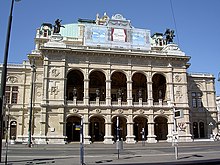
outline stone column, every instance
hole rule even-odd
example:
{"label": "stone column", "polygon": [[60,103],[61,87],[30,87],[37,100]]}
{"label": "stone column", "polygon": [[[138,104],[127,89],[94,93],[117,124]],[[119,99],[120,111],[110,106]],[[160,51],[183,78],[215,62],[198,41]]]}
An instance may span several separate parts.
{"label": "stone column", "polygon": [[[155,143],[158,141],[155,139],[156,137],[154,133],[154,125],[155,123],[154,122],[153,115],[151,115],[149,116],[148,125],[148,129],[147,142],[150,143]],[[153,114],[153,110],[149,110],[152,112],[148,112],[152,114]]]}
{"label": "stone column", "polygon": [[[106,81],[106,105],[109,106],[111,105],[111,81],[112,80],[108,79]],[[108,77],[107,76],[107,78],[108,78]]]}
{"label": "stone column", "polygon": [[143,102],[142,98],[139,98],[139,106],[142,106]]}
{"label": "stone column", "polygon": [[130,80],[128,81],[127,82],[127,102],[128,106],[131,106],[132,104],[133,99],[132,98],[132,81]]}
{"label": "stone column", "polygon": [[86,114],[84,114],[83,117],[83,123],[84,131],[83,129],[84,133],[83,131],[84,137],[84,144],[91,144],[91,140],[90,142],[91,136],[89,136],[89,117],[88,113]]}
{"label": "stone column", "polygon": [[148,80],[147,85],[147,87],[148,91],[147,89],[148,95],[148,105],[154,106],[153,105],[153,96],[152,91],[153,93],[152,86],[152,82],[149,82]]}
{"label": "stone column", "polygon": [[[105,122],[105,133],[104,140],[104,144],[113,144],[114,142],[113,143],[112,128],[111,115],[106,115]],[[107,110],[110,111],[112,110]]]}
{"label": "stone column", "polygon": [[129,71],[127,78],[127,102],[128,106],[131,106],[132,104],[133,99],[132,98],[132,78],[131,71]]}
{"label": "stone column", "polygon": [[84,79],[84,105],[89,105],[89,79]]}
{"label": "stone column", "polygon": [[136,141],[134,139],[135,137],[133,131],[133,122],[132,115],[129,115],[127,119],[127,130],[126,143],[130,143],[134,144]]}

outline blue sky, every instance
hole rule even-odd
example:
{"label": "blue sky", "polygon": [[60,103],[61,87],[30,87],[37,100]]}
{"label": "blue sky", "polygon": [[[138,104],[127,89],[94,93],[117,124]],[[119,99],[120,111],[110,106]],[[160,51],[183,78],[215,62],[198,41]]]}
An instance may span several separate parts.
{"label": "blue sky", "polygon": [[[22,1],[14,4],[13,19],[8,62],[13,63],[22,63],[23,60],[27,59],[27,54],[31,52],[34,48],[34,39],[37,28],[43,23],[53,23],[58,18],[63,20],[62,23],[65,24],[77,22],[78,18],[95,19],[96,13],[101,15],[105,12],[110,16],[118,13],[123,15],[127,19],[131,20],[132,26],[151,30],[151,34],[158,32],[164,32],[166,28],[174,29],[179,38],[175,37],[175,42],[179,44],[181,50],[191,57],[190,61],[191,65],[187,72],[198,72],[214,74],[217,80],[220,69],[219,44],[220,36],[220,23],[219,19],[220,13],[220,0],[172,0],[172,4],[176,23],[176,28],[175,26],[170,3],[170,0],[88,0],[37,0],[20,0]],[[8,19],[11,2],[11,0],[0,0],[0,62],[2,63],[3,59]],[[217,94],[220,95],[220,82],[215,81]]]}

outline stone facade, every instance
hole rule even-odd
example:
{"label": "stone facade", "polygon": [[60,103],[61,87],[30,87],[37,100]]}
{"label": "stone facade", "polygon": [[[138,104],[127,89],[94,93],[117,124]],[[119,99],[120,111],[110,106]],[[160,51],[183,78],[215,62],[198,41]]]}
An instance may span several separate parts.
{"label": "stone facade", "polygon": [[[61,30],[60,34],[54,34],[50,24],[43,24],[37,31],[35,41],[35,49],[28,56],[29,60],[19,65],[8,65],[7,86],[12,87],[17,85],[17,102],[12,105],[9,98],[6,115],[10,112],[10,138],[15,137],[16,141],[25,142],[28,137],[29,112],[31,105],[33,110],[32,133],[33,143],[63,143],[75,141],[79,141],[79,127],[82,118],[84,130],[84,142],[89,144],[98,141],[108,144],[113,144],[117,137],[116,123],[119,122],[120,136],[126,143],[135,143],[143,139],[142,133],[144,132],[144,139],[149,143],[154,143],[163,140],[172,142],[174,131],[174,120],[176,121],[178,137],[179,141],[190,141],[194,138],[209,138],[210,132],[217,132],[217,113],[215,99],[214,76],[210,74],[191,74],[187,73],[190,58],[174,43],[167,43],[161,32],[149,37],[150,31],[141,29],[135,29],[130,25],[130,21],[120,15],[116,15],[110,18],[105,14],[101,19],[98,15],[95,22],[90,21],[86,23],[82,20],[76,24],[70,24]],[[182,110],[183,118],[173,119],[175,110]],[[90,39],[88,33],[93,33],[98,31],[100,36]],[[34,88],[31,98],[31,88],[32,78],[34,78],[33,84]],[[31,65],[35,65],[35,71],[32,70]],[[29,104],[32,97],[33,105]],[[140,40],[135,40],[135,35]]]}

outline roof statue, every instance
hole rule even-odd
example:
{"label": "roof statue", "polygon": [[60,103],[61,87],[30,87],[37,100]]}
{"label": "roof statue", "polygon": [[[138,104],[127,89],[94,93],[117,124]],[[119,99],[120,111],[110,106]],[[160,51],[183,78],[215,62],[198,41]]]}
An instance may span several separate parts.
{"label": "roof statue", "polygon": [[174,32],[174,30],[168,29],[167,28],[164,34],[166,37],[166,42],[167,44],[172,43],[173,43],[173,38],[175,37]]}
{"label": "roof statue", "polygon": [[109,17],[106,12],[105,12],[103,16],[100,18],[99,14],[97,12],[96,17],[96,24],[99,25],[104,25],[109,19]]}
{"label": "roof statue", "polygon": [[63,21],[58,19],[55,21],[54,29],[53,33],[56,34],[54,33],[59,33],[60,31],[60,27],[66,28],[65,27],[61,25],[61,21]]}

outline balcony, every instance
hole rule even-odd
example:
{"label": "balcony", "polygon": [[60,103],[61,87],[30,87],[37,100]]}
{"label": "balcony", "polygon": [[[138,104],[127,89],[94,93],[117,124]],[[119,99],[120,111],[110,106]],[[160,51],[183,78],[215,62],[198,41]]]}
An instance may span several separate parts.
{"label": "balcony", "polygon": [[117,100],[119,101],[112,101],[110,105],[105,101],[101,101],[98,99],[95,101],[89,101],[88,104],[84,104],[84,101],[78,101],[75,99],[72,101],[67,101],[67,105],[70,106],[87,106],[96,107],[98,106],[103,107],[107,106],[118,107],[128,107],[126,106],[133,107],[152,107],[150,106],[157,107],[170,107],[171,105],[166,101],[159,100],[158,102],[153,102],[153,105],[151,105],[147,102],[142,102],[142,100],[139,100],[139,102],[133,102],[130,104],[127,102],[125,102],[120,99]]}

